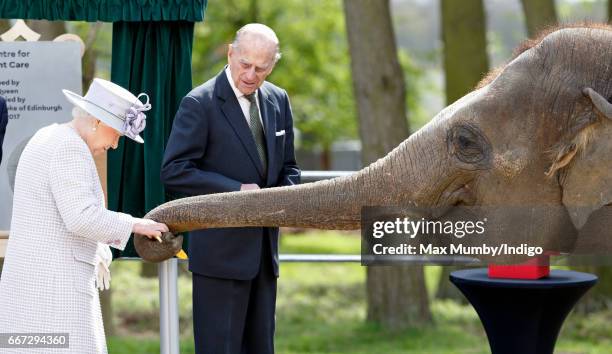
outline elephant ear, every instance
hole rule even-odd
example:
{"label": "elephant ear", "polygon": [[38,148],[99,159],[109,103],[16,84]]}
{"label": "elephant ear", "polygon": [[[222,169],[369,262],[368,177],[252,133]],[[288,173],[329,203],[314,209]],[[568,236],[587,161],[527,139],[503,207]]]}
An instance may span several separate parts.
{"label": "elephant ear", "polygon": [[583,124],[577,133],[572,142],[561,148],[553,165],[559,168],[567,166],[562,172],[561,182],[563,190],[563,203],[567,210],[575,227],[579,230],[583,228],[592,213],[606,205],[612,203],[612,167],[610,163],[612,155],[612,104],[596,91],[590,88],[583,89],[584,96],[590,101],[590,108],[587,108],[590,124]]}

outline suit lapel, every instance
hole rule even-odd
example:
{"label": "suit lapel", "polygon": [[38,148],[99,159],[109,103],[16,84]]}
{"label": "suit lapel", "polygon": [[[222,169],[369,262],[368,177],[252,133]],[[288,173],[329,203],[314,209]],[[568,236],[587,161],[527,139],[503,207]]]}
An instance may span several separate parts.
{"label": "suit lapel", "polygon": [[265,175],[261,162],[257,153],[255,142],[245,117],[234,93],[227,79],[227,76],[223,70],[217,78],[216,84],[218,91],[216,95],[224,101],[221,105],[221,110],[241,142],[246,151],[261,177],[265,179]]}
{"label": "suit lapel", "polygon": [[274,109],[276,105],[272,101],[269,96],[267,90],[263,89],[263,84],[259,91],[259,95],[260,109],[264,126],[266,143],[268,164],[267,163],[268,170],[266,174],[267,183],[272,176],[271,170],[272,171],[275,161],[276,155],[275,147],[276,135],[275,137],[276,129],[276,120],[274,114]]}

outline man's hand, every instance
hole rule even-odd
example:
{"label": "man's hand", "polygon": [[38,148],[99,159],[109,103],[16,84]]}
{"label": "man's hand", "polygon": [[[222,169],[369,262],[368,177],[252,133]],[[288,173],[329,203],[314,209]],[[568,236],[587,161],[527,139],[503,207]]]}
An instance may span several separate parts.
{"label": "man's hand", "polygon": [[161,243],[161,236],[162,232],[169,232],[168,226],[162,223],[158,223],[152,220],[148,219],[137,219],[137,221],[133,227],[132,232],[145,236],[151,239],[155,238]]}
{"label": "man's hand", "polygon": [[240,191],[255,190],[260,189],[260,187],[256,184],[242,184],[240,190]]}

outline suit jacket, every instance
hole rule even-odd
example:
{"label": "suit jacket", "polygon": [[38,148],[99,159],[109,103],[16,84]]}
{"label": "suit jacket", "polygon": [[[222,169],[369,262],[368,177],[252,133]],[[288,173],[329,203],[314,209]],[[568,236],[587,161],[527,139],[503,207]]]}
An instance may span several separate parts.
{"label": "suit jacket", "polygon": [[[245,117],[224,71],[217,76],[193,90],[182,100],[174,121],[161,170],[161,179],[169,192],[187,196],[236,191],[240,190],[241,184],[257,183],[261,188],[299,184],[299,170],[294,157],[292,112],[286,91],[268,82],[264,82],[257,92],[266,140],[268,168],[264,171],[256,149],[255,142]],[[198,230],[190,233],[189,246],[190,268],[192,272],[208,276],[229,279],[248,280],[254,278],[258,272],[263,247],[271,247],[274,274],[278,277],[278,228],[230,228]],[[269,244],[263,244],[264,233],[268,234]]]}
{"label": "suit jacket", "polygon": [[[61,353],[107,353],[98,293],[94,285],[97,248],[110,245],[123,250],[130,236],[134,220],[130,215],[109,211],[104,206],[104,196],[93,157],[84,142],[70,126],[54,124],[38,131],[28,143],[22,154],[17,168],[11,229],[0,285],[0,333],[69,333],[69,347]],[[23,353],[25,349],[1,349],[2,353]],[[30,349],[28,353],[50,353],[49,349]]]}
{"label": "suit jacket", "polygon": [[6,102],[0,95],[0,163],[2,160],[2,147],[5,133],[7,124],[8,122],[8,114]]}

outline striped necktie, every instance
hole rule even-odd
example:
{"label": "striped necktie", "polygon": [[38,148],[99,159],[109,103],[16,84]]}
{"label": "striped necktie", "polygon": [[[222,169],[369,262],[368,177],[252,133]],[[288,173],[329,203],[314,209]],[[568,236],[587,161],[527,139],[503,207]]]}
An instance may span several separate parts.
{"label": "striped necktie", "polygon": [[254,138],[258,154],[263,165],[264,171],[267,171],[267,162],[266,151],[265,138],[263,129],[256,101],[255,93],[250,94],[244,96],[250,101],[249,118],[249,126]]}

